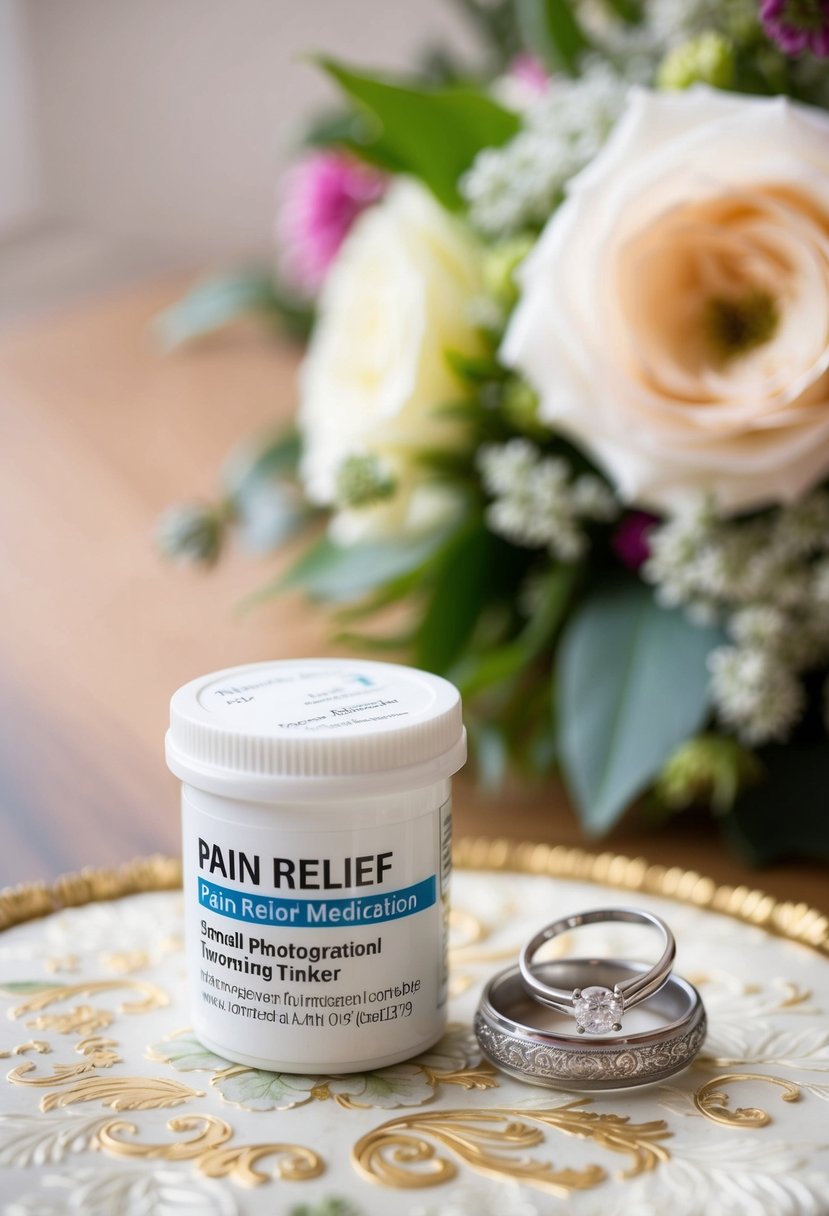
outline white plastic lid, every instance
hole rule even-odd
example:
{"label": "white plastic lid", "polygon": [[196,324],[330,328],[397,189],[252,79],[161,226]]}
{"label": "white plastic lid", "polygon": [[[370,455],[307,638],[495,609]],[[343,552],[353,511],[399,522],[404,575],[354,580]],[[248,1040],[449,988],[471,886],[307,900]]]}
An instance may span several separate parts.
{"label": "white plastic lid", "polygon": [[206,675],[181,687],[171,699],[171,724],[166,739],[167,764],[177,777],[205,791],[248,799],[329,797],[336,793],[377,792],[418,788],[446,778],[458,770],[466,760],[466,734],[463,726],[460,694],[451,683],[435,675],[396,664],[346,659],[302,659],[251,664]]}

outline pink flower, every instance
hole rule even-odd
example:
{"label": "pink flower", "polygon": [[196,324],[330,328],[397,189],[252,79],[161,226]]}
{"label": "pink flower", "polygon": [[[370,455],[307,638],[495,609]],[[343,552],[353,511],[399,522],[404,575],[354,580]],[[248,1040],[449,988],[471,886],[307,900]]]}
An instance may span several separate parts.
{"label": "pink flower", "polygon": [[281,249],[282,263],[286,278],[310,295],[316,294],[352,225],[362,211],[382,197],[388,183],[385,175],[341,152],[321,151],[312,153],[293,166],[285,176],[283,196],[277,219],[276,232]]}
{"label": "pink flower", "polygon": [[649,533],[659,521],[657,517],[647,512],[636,511],[626,514],[621,520],[612,537],[612,547],[622,564],[632,571],[638,571],[650,555]]}
{"label": "pink flower", "polygon": [[787,55],[798,56],[806,51],[810,51],[817,57],[829,57],[829,0],[762,0],[760,7],[760,17],[766,33]]}
{"label": "pink flower", "polygon": [[530,54],[523,53],[514,57],[509,64],[505,73],[493,82],[493,93],[497,100],[507,107],[519,113],[529,110],[550,88],[550,80],[540,61]]}
{"label": "pink flower", "polygon": [[509,76],[525,88],[528,94],[540,96],[549,91],[550,83],[549,77],[540,61],[532,55],[527,53],[521,53],[511,61],[508,71]]}

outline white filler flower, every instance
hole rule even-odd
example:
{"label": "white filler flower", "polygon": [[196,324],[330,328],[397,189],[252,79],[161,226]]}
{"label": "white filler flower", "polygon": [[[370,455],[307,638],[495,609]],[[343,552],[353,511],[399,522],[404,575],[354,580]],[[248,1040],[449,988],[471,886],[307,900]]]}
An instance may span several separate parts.
{"label": "white filler flower", "polygon": [[506,334],[502,354],[507,364],[522,371],[540,395],[540,417],[580,442],[601,464],[624,499],[668,510],[700,490],[711,494],[720,510],[736,510],[795,499],[829,470],[829,116],[782,98],[760,99],[698,88],[679,94],[634,93],[609,142],[572,186],[521,270],[524,292]]}
{"label": "white filler flower", "polygon": [[[333,521],[333,535],[343,543],[415,532],[437,524],[455,503],[448,491],[425,479],[416,454],[425,448],[451,448],[459,438],[458,424],[441,415],[438,408],[458,398],[461,389],[447,362],[446,351],[476,354],[481,342],[470,318],[470,303],[481,287],[478,249],[468,231],[415,182],[401,178],[378,205],[365,212],[352,229],[326,282],[320,299],[319,316],[301,376],[300,424],[304,443],[302,474],[308,495],[317,504],[340,507]],[[377,480],[376,493],[371,493],[369,473]],[[359,494],[349,492],[359,482]]]}

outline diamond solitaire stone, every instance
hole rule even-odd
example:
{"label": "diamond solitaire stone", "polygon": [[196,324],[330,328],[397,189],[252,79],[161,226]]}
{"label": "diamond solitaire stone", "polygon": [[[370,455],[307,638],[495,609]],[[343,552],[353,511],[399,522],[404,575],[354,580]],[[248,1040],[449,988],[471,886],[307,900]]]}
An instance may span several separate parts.
{"label": "diamond solitaire stone", "polygon": [[601,1034],[611,1030],[621,1029],[621,1021],[623,1010],[623,998],[607,988],[594,986],[581,989],[576,989],[573,994],[573,1005],[579,1033]]}

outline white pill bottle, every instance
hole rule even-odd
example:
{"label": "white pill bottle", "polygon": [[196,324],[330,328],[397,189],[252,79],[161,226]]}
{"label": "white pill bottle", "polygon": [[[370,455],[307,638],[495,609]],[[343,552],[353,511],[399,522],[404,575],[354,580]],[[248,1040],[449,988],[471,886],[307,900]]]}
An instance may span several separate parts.
{"label": "white pill bottle", "polygon": [[263,1069],[310,1074],[346,1073],[387,1066],[434,1045],[446,1026],[448,895],[451,861],[450,778],[466,760],[466,739],[457,689],[439,677],[395,664],[343,659],[270,661],[229,669],[189,682],[173,695],[166,749],[169,768],[182,780],[183,868],[188,983],[194,1032],[205,1046],[232,1061]]}

